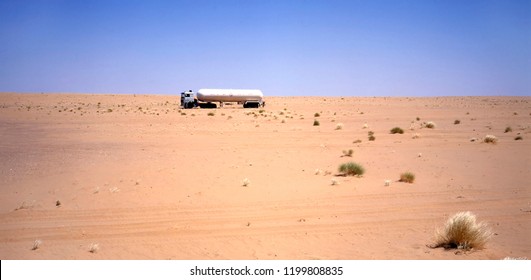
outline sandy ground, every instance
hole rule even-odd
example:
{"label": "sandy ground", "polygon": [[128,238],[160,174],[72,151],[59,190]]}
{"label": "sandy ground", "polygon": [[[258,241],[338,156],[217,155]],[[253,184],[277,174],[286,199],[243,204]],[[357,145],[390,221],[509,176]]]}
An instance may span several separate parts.
{"label": "sandy ground", "polygon": [[[235,104],[216,109],[179,109],[179,96],[140,95],[21,94],[0,93],[0,259],[370,259],[476,259],[531,258],[531,97],[348,98],[310,97],[271,97],[264,109],[244,109]],[[443,226],[447,218],[459,211],[471,211],[490,226],[494,234],[486,248],[465,253],[426,247],[434,242],[434,230]],[[361,178],[336,176],[339,164],[354,160],[364,166],[367,172]],[[407,170],[417,175],[414,184],[398,182],[400,174]],[[497,136],[498,144],[482,143],[487,134]],[[396,126],[404,128],[405,134],[390,134],[388,130]],[[421,126],[429,120],[437,125],[432,130]],[[343,156],[343,150],[353,149],[353,157]],[[375,141],[368,141],[368,131],[374,131]],[[39,249],[32,250],[35,240],[40,240]]]}

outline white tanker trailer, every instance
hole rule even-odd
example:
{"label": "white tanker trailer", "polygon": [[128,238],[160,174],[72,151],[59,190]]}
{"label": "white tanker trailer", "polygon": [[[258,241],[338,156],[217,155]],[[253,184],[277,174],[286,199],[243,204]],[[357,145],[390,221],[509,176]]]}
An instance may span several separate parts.
{"label": "white tanker trailer", "polygon": [[263,100],[263,94],[260,90],[252,89],[199,89],[196,94],[191,90],[181,93],[181,106],[186,109],[195,107],[208,108],[216,108],[215,102],[219,102],[222,108],[224,102],[235,102],[239,104],[243,104],[243,108],[256,108],[265,106],[265,102]]}

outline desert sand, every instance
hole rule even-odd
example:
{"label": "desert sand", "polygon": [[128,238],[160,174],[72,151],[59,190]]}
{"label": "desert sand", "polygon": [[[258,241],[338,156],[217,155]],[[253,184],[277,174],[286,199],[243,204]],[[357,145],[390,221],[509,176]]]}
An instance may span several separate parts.
{"label": "desert sand", "polygon": [[[235,104],[216,109],[181,109],[178,95],[21,94],[1,93],[0,101],[0,259],[307,259],[386,260],[531,258],[531,97],[433,97],[429,98],[287,97],[266,97],[267,107],[259,109],[244,109]],[[435,229],[442,228],[448,217],[460,211],[470,211],[492,228],[493,236],[483,250],[462,251],[427,248],[434,240]],[[362,164],[366,171],[362,177],[338,176],[338,165],[350,161]],[[413,184],[398,182],[401,172],[413,172],[416,178]],[[486,135],[495,135],[499,141],[495,144],[482,142]],[[390,134],[392,127],[402,127],[405,134]],[[368,141],[368,131],[374,131],[375,141]],[[426,121],[436,123],[434,128],[425,128]],[[354,150],[351,157],[343,155],[350,149]]]}

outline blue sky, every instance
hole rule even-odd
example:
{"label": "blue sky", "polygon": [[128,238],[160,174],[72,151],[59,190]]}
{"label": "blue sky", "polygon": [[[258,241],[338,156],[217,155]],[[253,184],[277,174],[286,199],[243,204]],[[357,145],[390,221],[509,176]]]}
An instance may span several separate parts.
{"label": "blue sky", "polygon": [[382,96],[511,95],[531,95],[531,1],[398,1],[272,1],[268,0],[220,1],[64,1],[40,0],[10,1],[0,0],[0,91],[33,92],[132,93],[178,94],[182,90],[205,88],[259,88],[267,95]]}

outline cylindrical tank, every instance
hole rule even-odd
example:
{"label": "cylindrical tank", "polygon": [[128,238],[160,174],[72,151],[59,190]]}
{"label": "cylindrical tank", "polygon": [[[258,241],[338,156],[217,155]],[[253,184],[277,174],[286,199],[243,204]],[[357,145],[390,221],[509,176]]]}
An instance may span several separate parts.
{"label": "cylindrical tank", "polygon": [[263,97],[263,93],[259,90],[255,89],[201,89],[197,91],[197,97],[199,101],[206,102],[237,102],[256,101],[261,102]]}

